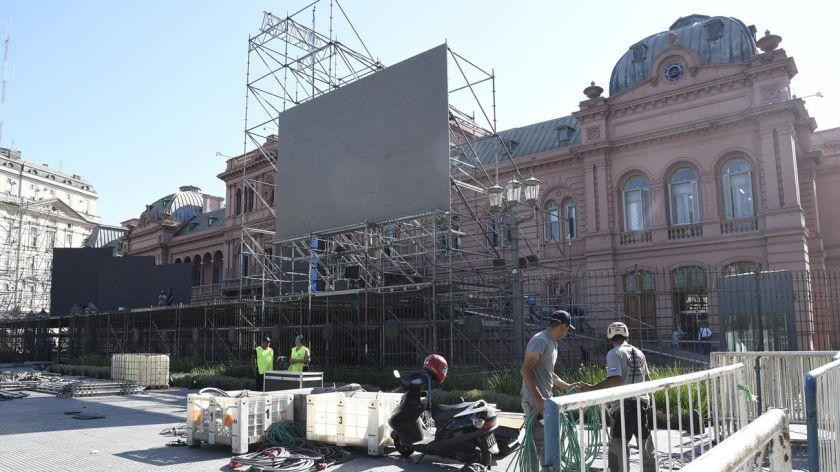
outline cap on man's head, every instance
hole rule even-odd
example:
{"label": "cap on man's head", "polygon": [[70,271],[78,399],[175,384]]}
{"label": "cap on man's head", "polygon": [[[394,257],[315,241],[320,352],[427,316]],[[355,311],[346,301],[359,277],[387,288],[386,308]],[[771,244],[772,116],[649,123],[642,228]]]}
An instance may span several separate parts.
{"label": "cap on man's head", "polygon": [[266,342],[270,343],[271,341],[269,337],[264,337],[266,338],[263,338],[262,342]]}
{"label": "cap on man's head", "polygon": [[561,310],[555,310],[549,317],[549,324],[562,324],[566,325],[571,329],[576,329],[572,324],[571,315],[567,311]]}

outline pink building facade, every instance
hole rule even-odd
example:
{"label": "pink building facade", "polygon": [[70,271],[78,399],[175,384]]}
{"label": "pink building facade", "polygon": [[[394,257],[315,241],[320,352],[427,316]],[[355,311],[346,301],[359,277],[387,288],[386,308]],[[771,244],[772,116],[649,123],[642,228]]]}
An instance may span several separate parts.
{"label": "pink building facade", "polygon": [[[612,311],[627,313],[665,339],[677,325],[692,333],[700,322],[718,323],[709,316],[688,316],[695,291],[713,299],[714,276],[764,270],[806,273],[840,268],[840,219],[833,217],[833,199],[840,194],[840,128],[819,131],[803,100],[790,95],[790,84],[797,73],[795,60],[779,47],[781,37],[769,34],[756,38],[755,29],[733,18],[693,15],[677,20],[670,28],[634,43],[614,67],[607,98],[595,83],[586,88],[579,109],[564,117],[498,133],[510,148],[520,173],[535,176],[543,183],[537,215],[521,230],[544,266],[563,267],[562,277],[529,291],[547,300],[562,291],[569,300],[587,295],[591,305],[610,304]],[[253,152],[230,159],[220,177],[226,184],[225,208],[221,199],[189,189],[154,202],[136,219],[123,223],[129,230],[124,244],[127,255],[154,255],[160,263],[193,263],[196,299],[258,296],[264,292],[256,275],[265,268],[254,262],[248,241],[270,247],[264,233],[243,231],[243,226],[273,230],[274,187],[254,185],[249,179],[273,182],[273,167]],[[811,332],[830,332],[827,307],[795,308]],[[178,213],[171,203],[190,192],[196,211]],[[486,199],[478,198],[467,202],[475,214],[488,215]],[[494,237],[481,243],[506,251],[504,237]],[[512,165],[500,163],[500,181],[514,176]],[[804,336],[799,348],[830,345]],[[593,291],[591,274],[611,274]],[[663,304],[659,297],[664,293],[690,294]],[[453,201],[453,213],[466,214],[464,203]],[[494,150],[476,158],[494,163]],[[490,233],[498,233],[491,216],[486,216]]]}

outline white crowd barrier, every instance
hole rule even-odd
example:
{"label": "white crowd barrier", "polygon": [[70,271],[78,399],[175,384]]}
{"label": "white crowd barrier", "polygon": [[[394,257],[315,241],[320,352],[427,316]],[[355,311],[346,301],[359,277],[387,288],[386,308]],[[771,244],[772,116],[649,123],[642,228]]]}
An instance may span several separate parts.
{"label": "white crowd barrier", "polygon": [[727,438],[715,447],[682,468],[682,472],[758,472],[762,471],[765,461],[769,461],[769,470],[776,472],[792,472],[792,453],[790,444],[788,418],[782,409],[771,409]]}
{"label": "white crowd barrier", "polygon": [[[739,389],[749,375],[744,365],[739,363],[702,371],[635,384],[552,398],[545,402],[545,453],[543,463],[545,471],[564,471],[569,469],[569,458],[561,456],[561,450],[571,443],[583,456],[588,452],[590,456],[574,462],[574,468],[584,472],[596,461],[603,461],[600,466],[607,470],[611,426],[607,420],[607,406],[619,402],[612,412],[624,437],[629,432],[636,432],[638,437],[642,435],[642,416],[637,414],[635,424],[624,424],[625,400],[638,409],[641,403],[639,397],[648,394],[650,398],[649,410],[652,415],[650,427],[657,465],[646,469],[651,472],[657,467],[664,469],[678,469],[747,425],[747,398]],[[624,472],[629,472],[629,450],[621,447],[621,466]],[[638,464],[633,466],[633,470],[646,471],[644,460],[638,457]],[[600,428],[592,424],[593,418],[600,418]]]}
{"label": "white crowd barrier", "polygon": [[805,377],[808,372],[831,361],[838,351],[770,351],[766,352],[713,352],[710,356],[711,368],[740,363],[745,365],[747,372],[745,385],[759,398],[757,411],[751,411],[751,419],[760,414],[767,408],[779,408],[786,409],[790,423],[804,423],[806,419],[805,410]]}

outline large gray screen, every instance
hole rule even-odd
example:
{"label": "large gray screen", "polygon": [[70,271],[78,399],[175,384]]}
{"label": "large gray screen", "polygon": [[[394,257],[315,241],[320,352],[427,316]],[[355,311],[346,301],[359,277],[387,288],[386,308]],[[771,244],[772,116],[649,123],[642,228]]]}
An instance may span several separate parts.
{"label": "large gray screen", "polygon": [[446,45],[441,45],[327,94],[299,105],[279,115],[276,203],[277,211],[277,238],[283,240],[384,219],[449,208],[448,115],[446,64]]}

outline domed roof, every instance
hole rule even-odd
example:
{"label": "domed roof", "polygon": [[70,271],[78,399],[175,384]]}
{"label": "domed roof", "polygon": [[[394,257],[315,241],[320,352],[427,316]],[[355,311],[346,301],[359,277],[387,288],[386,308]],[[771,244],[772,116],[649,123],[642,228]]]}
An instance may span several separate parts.
{"label": "domed roof", "polygon": [[696,14],[680,18],[672,24],[669,30],[652,35],[634,44],[619,60],[612,71],[609,90],[612,96],[645,80],[653,63],[662,52],[674,48],[687,48],[697,53],[705,64],[723,64],[749,61],[756,52],[754,32],[738,19],[718,16],[713,17]]}
{"label": "domed roof", "polygon": [[163,213],[169,213],[174,221],[181,223],[185,223],[197,215],[201,213],[203,209],[204,197],[199,188],[194,186],[183,186],[179,188],[179,192],[163,197],[147,207],[146,214],[153,218],[159,220],[163,219]]}

